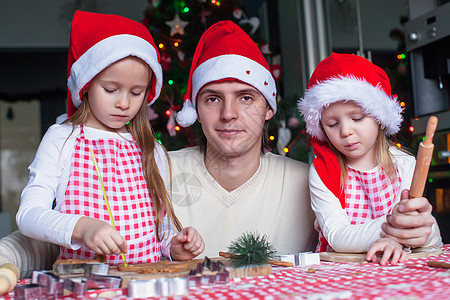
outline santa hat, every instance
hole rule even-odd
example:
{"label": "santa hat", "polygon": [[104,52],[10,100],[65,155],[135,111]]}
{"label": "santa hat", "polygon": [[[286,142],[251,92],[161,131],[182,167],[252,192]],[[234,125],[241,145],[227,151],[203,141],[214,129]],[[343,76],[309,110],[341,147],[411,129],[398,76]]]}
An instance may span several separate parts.
{"label": "santa hat", "polygon": [[259,49],[251,38],[237,25],[231,21],[220,21],[209,28],[203,33],[195,52],[192,63],[183,108],[177,115],[177,121],[181,126],[186,127],[191,125],[197,120],[196,105],[196,98],[198,93],[203,86],[209,83],[226,79],[235,79],[248,84],[256,88],[265,98],[272,109],[276,112],[276,86],[267,62]]}
{"label": "santa hat", "polygon": [[151,88],[148,97],[148,105],[152,104],[159,96],[162,85],[162,72],[159,53],[147,28],[143,25],[137,22],[118,15],[113,15],[93,13],[81,11],[76,11],[72,20],[68,60],[68,114],[69,118],[80,106],[83,92],[93,78],[103,70],[112,64],[128,56],[134,56],[143,60],[150,67],[153,72],[151,83]]}
{"label": "santa hat", "polygon": [[320,62],[313,73],[309,81],[308,88],[303,98],[298,102],[299,110],[304,117],[307,131],[311,136],[316,137],[318,140],[325,141],[325,135],[320,125],[321,116],[323,108],[328,106],[333,103],[344,100],[352,100],[362,107],[364,111],[375,119],[384,131],[386,135],[393,135],[399,131],[402,120],[401,114],[402,110],[396,98],[391,96],[391,88],[389,79],[386,73],[379,67],[362,57],[351,54],[341,54],[333,53],[328,57]]}

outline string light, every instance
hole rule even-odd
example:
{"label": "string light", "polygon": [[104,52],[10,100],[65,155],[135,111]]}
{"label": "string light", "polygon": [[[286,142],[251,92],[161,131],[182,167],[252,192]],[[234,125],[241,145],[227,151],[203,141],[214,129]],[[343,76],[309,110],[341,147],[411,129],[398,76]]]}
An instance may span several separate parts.
{"label": "string light", "polygon": [[430,177],[428,181],[430,182],[428,183],[430,183],[434,182],[433,181],[432,177],[431,179]]}
{"label": "string light", "polygon": [[402,101],[401,100],[400,105],[401,107],[405,107],[406,105],[406,103]]}
{"label": "string light", "polygon": [[160,49],[164,48],[164,44],[163,43],[159,43],[158,46]]}
{"label": "string light", "polygon": [[398,143],[395,145],[399,148],[401,148],[403,146],[399,143]]}
{"label": "string light", "polygon": [[289,152],[289,148],[285,147],[284,150],[285,153],[288,153]]}
{"label": "string light", "polygon": [[179,43],[178,42],[174,42],[174,46],[177,47],[179,46]]}
{"label": "string light", "polygon": [[172,80],[168,80],[168,84],[171,85],[175,82]]}
{"label": "string light", "polygon": [[189,7],[184,7],[183,12],[184,13],[190,12],[189,11]]}
{"label": "string light", "polygon": [[410,132],[414,132],[415,128],[412,126],[410,126],[409,129]]}
{"label": "string light", "polygon": [[170,110],[166,110],[165,114],[168,116],[172,115],[171,114],[171,111]]}
{"label": "string light", "polygon": [[173,128],[177,131],[179,131],[181,129],[180,126],[177,125]]}
{"label": "string light", "polygon": [[406,55],[402,53],[400,54],[398,54],[397,57],[399,60],[407,58],[406,57]]}
{"label": "string light", "polygon": [[269,139],[270,140],[272,141],[276,138],[274,136],[270,136]]}

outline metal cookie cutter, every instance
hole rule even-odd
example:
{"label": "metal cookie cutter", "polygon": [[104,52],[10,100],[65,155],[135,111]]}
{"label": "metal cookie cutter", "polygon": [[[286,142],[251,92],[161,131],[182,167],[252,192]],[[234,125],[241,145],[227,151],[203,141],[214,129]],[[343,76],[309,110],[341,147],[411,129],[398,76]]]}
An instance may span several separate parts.
{"label": "metal cookie cutter", "polygon": [[[89,278],[81,277],[82,276],[63,278],[61,276],[53,274],[51,271],[34,271],[32,277],[31,284],[28,286],[23,286],[18,293],[18,296],[25,300],[27,299],[54,298],[60,298],[69,293],[77,296],[84,295],[87,289],[113,289],[121,287],[122,280],[120,277],[96,274],[91,274]],[[40,297],[28,296],[30,295],[34,295],[39,293]]]}
{"label": "metal cookie cutter", "polygon": [[189,286],[197,287],[204,285],[225,284],[229,282],[229,274],[225,266],[222,262],[218,261],[212,261],[207,257],[205,257],[204,262],[198,264],[196,269],[191,271],[188,277],[189,281]]}
{"label": "metal cookie cutter", "polygon": [[87,289],[88,281],[86,278],[66,278],[64,281],[64,291],[69,292],[72,294],[77,295],[84,295]]}
{"label": "metal cookie cutter", "polygon": [[14,289],[14,299],[21,300],[36,299],[40,299],[44,298],[43,287],[42,287],[37,284],[28,284],[26,285],[16,286]]}
{"label": "metal cookie cutter", "polygon": [[122,278],[115,276],[111,276],[95,274],[92,274],[88,281],[87,288],[90,289],[113,289],[120,288],[122,283]]}
{"label": "metal cookie cutter", "polygon": [[64,291],[69,292],[74,295],[84,295],[88,289],[113,289],[121,287],[122,279],[118,277],[112,276],[101,275],[93,274],[89,279],[84,277],[72,278],[65,278],[64,283]]}
{"label": "metal cookie cutter", "polygon": [[172,278],[161,278],[145,280],[131,280],[128,285],[128,296],[135,298],[158,297],[176,296],[181,295],[185,295],[189,294],[189,287],[187,278],[179,277],[174,277]]}
{"label": "metal cookie cutter", "polygon": [[104,263],[99,263],[87,262],[89,263],[67,264],[55,264],[53,267],[53,273],[57,275],[66,275],[83,274],[84,278],[89,278],[92,274],[103,275],[108,275],[109,269],[109,265]]}

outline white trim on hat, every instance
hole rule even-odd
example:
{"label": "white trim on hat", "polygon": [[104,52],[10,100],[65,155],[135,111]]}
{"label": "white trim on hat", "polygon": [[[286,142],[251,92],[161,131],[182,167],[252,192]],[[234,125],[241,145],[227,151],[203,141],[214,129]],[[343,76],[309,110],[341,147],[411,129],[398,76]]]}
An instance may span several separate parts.
{"label": "white trim on hat", "polygon": [[204,62],[196,68],[191,78],[192,88],[191,98],[184,102],[182,111],[178,112],[177,117],[177,121],[181,126],[186,127],[191,125],[197,120],[196,107],[196,98],[199,91],[202,87],[208,83],[228,78],[232,78],[237,79],[254,87],[263,95],[275,114],[277,109],[276,100],[276,87],[275,82],[270,71],[257,62],[244,56],[233,54],[227,54],[214,57]]}
{"label": "white trim on hat", "polygon": [[162,69],[160,63],[158,62],[156,49],[146,40],[137,36],[128,34],[122,34],[109,37],[100,41],[90,48],[84,53],[73,63],[68,81],[68,85],[74,105],[78,107],[81,105],[80,92],[86,84],[90,82],[94,77],[111,64],[129,56],[134,56],[139,58],[146,62],[151,68],[156,79],[155,94],[149,105],[153,103],[159,96],[162,85]]}
{"label": "white trim on hat", "polygon": [[276,100],[276,85],[270,71],[257,62],[247,57],[234,54],[227,54],[211,58],[197,67],[192,76],[192,103],[195,108],[197,94],[202,87],[208,83],[219,80],[229,78],[235,78],[256,88],[265,98],[275,113],[277,109]]}
{"label": "white trim on hat", "polygon": [[312,136],[317,138],[322,141],[325,141],[326,137],[320,125],[321,116],[323,108],[329,106],[330,104],[344,100],[352,100],[362,107],[367,114],[373,117],[388,136],[398,132],[403,118],[401,114],[403,110],[395,97],[391,98],[381,87],[370,84],[366,80],[351,76],[340,76],[315,84],[305,92],[304,98],[298,102],[300,112],[304,117],[306,124],[307,132]]}

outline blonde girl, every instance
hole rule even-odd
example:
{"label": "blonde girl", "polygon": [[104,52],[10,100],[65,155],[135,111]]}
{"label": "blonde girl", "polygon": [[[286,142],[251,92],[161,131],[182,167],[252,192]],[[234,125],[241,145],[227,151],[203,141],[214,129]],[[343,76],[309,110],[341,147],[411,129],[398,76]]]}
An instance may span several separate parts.
{"label": "blonde girl", "polygon": [[154,262],[163,257],[177,259],[190,259],[201,253],[204,248],[203,240],[196,230],[190,227],[183,229],[175,214],[166,188],[171,166],[165,149],[155,141],[147,114],[147,106],[154,102],[159,95],[162,83],[162,73],[158,53],[148,30],[141,24],[119,16],[76,11],[72,22],[68,64],[68,117],[63,123],[51,126],[43,138],[30,169],[29,181],[22,194],[21,202],[16,219],[20,230],[24,235],[61,245],[59,259],[92,259],[97,254],[106,255],[108,264]]}
{"label": "blonde girl", "polygon": [[[406,257],[403,247],[396,239],[382,236],[382,224],[386,222],[386,217],[401,198],[401,192],[410,187],[415,161],[414,157],[400,150],[385,137],[398,133],[402,120],[400,104],[391,95],[389,79],[384,71],[369,61],[357,55],[333,53],[318,65],[310,79],[308,88],[303,99],[299,103],[299,110],[304,116],[308,132],[312,137],[312,143],[316,157],[310,169],[310,188],[312,207],[316,215],[315,227],[319,232],[318,251],[358,252],[368,251],[366,259],[376,261],[377,252],[383,253],[380,263],[384,265],[390,259],[391,263],[402,262]],[[439,245],[441,241],[438,227],[434,224],[432,233],[426,245]]]}

